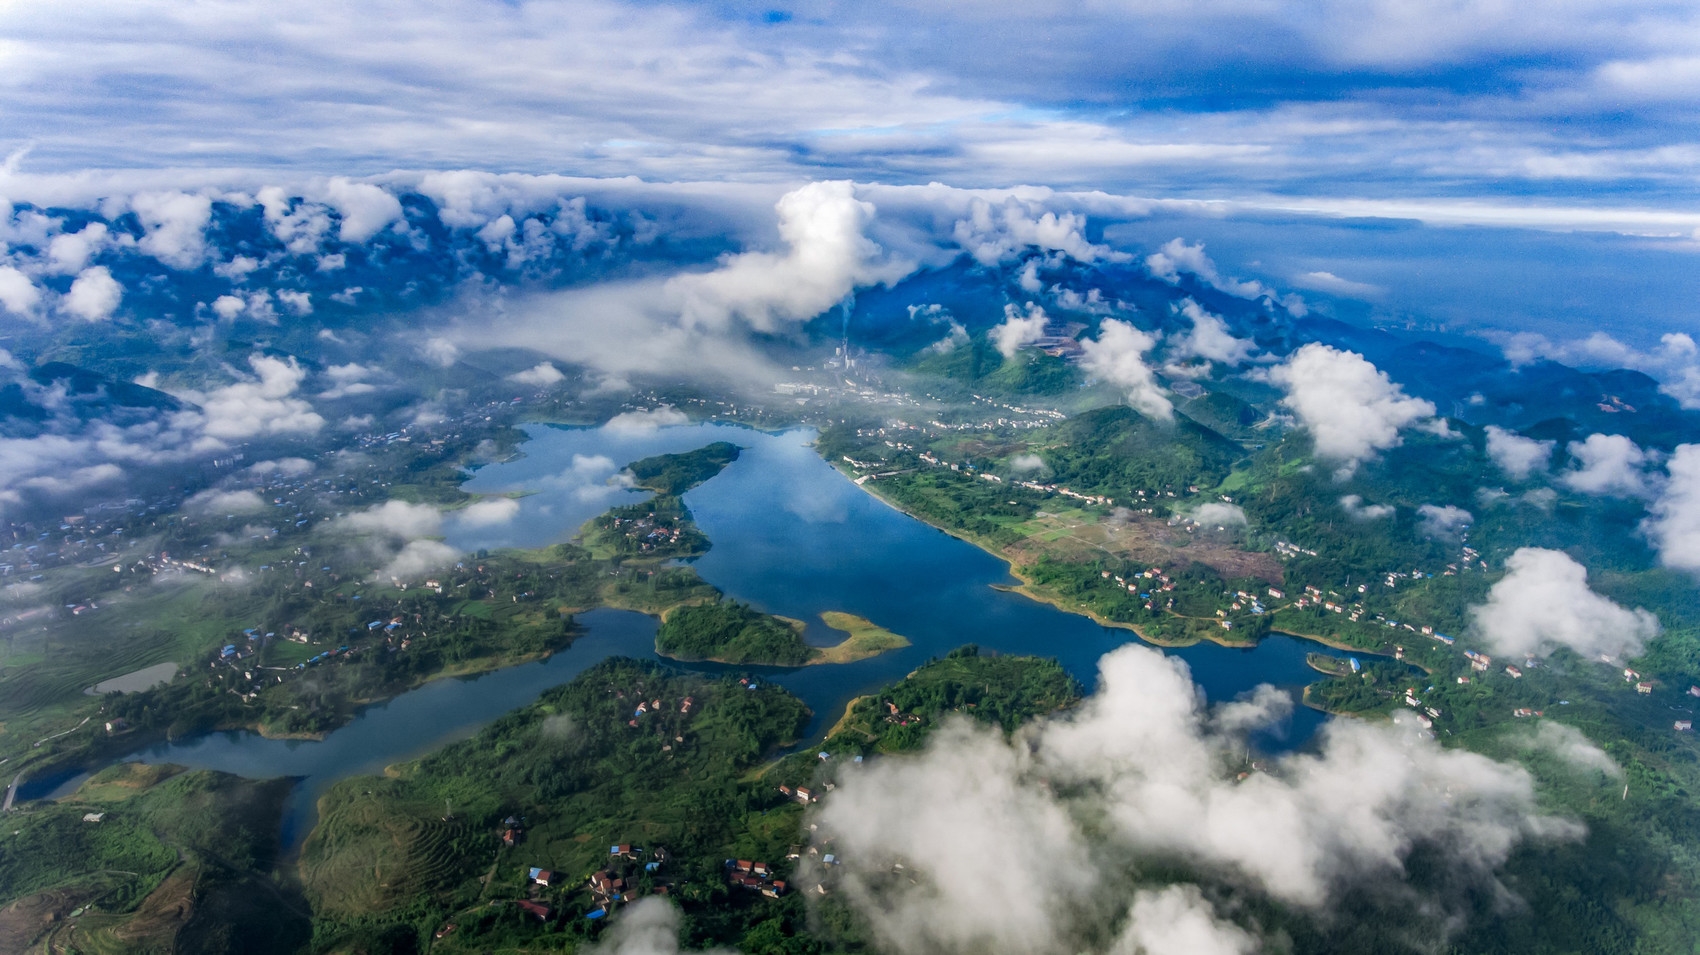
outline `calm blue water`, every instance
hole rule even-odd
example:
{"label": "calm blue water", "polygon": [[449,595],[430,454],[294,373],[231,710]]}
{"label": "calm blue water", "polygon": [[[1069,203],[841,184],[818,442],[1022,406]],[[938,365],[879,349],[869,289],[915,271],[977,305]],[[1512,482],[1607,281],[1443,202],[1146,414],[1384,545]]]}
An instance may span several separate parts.
{"label": "calm blue water", "polygon": [[[515,519],[503,525],[450,529],[449,542],[458,547],[540,546],[569,539],[585,521],[613,505],[639,499],[642,493],[606,483],[624,465],[651,454],[684,451],[724,439],[745,448],[738,461],[684,498],[714,547],[694,564],[703,579],[760,609],[808,621],[807,640],[824,645],[842,637],[819,622],[822,611],[846,610],[910,638],[914,646],[857,663],[795,669],[749,668],[798,695],[814,710],[814,734],[836,719],[851,698],[904,675],[923,662],[970,641],[989,651],[1054,656],[1089,688],[1096,684],[1096,661],[1136,636],[993,587],[1017,583],[1001,560],[887,506],[833,470],[811,449],[812,432],[763,433],[727,425],[690,425],[635,433],[583,428],[533,427],[522,459],[481,469],[465,486],[478,494],[528,492]],[[653,658],[654,620],[639,613],[601,610],[579,615],[588,633],[552,659],[469,679],[441,680],[365,711],[320,742],[268,740],[247,732],[218,733],[151,747],[128,758],[221,770],[251,777],[300,776],[285,825],[284,843],[296,846],[313,824],[315,802],[329,785],[347,776],[373,773],[461,738],[611,655]],[[1305,664],[1305,653],[1332,649],[1277,634],[1250,650],[1206,644],[1168,652],[1186,662],[1209,700],[1227,700],[1264,682],[1296,690],[1317,677]],[[1279,734],[1261,741],[1272,748],[1300,745],[1312,735],[1323,715],[1301,707]],[[25,799],[68,792],[84,777],[34,780],[19,793]]]}

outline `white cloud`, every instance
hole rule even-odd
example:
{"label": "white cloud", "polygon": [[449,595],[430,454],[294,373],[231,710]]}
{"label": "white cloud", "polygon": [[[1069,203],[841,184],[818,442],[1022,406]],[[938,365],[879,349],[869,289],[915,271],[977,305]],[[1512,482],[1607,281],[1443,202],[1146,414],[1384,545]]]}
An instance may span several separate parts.
{"label": "white cloud", "polygon": [[990,331],[989,336],[999,352],[1007,360],[1013,358],[1020,349],[1034,343],[1044,336],[1047,317],[1043,309],[1035,304],[1029,302],[1025,314],[1013,304],[1006,304],[1004,308],[1005,320]]}
{"label": "white cloud", "polygon": [[1525,480],[1533,473],[1546,470],[1556,442],[1536,440],[1491,424],[1486,426],[1486,451],[1491,460],[1510,478],[1517,481]]}
{"label": "white cloud", "polygon": [[65,275],[74,275],[86,268],[91,258],[108,244],[109,227],[103,222],[91,222],[76,233],[62,233],[53,238],[48,248],[48,270],[54,274]]}
{"label": "white cloud", "polygon": [[1038,454],[1018,454],[1010,460],[1009,466],[1013,472],[1029,472],[1041,470],[1046,467],[1044,460]]}
{"label": "white cloud", "polygon": [[1135,893],[1129,912],[1128,924],[1111,949],[1119,955],[1250,955],[1261,947],[1251,934],[1231,922],[1221,919],[1195,885],[1172,885],[1158,890],[1140,890]]}
{"label": "white cloud", "polygon": [[[683,925],[679,910],[663,897],[649,896],[625,907],[611,919],[612,924],[608,932],[594,943],[583,948],[584,955],[677,955],[681,952],[680,937]],[[734,950],[716,948],[702,951],[702,955],[738,955]]]}
{"label": "white cloud", "polygon": [[979,264],[990,267],[1013,260],[1030,249],[1061,253],[1080,262],[1089,263],[1100,259],[1123,260],[1128,256],[1089,242],[1085,236],[1086,216],[1079,213],[1046,210],[1038,203],[1006,195],[1001,202],[995,204],[979,196],[970,201],[967,216],[955,222],[951,232],[955,242]]}
{"label": "white cloud", "polygon": [[110,318],[120,303],[125,290],[105,266],[93,266],[83,270],[74,281],[61,303],[64,309],[77,317],[90,321],[100,321]]}
{"label": "white cloud", "polygon": [[1175,238],[1161,247],[1159,251],[1148,256],[1145,261],[1147,268],[1154,277],[1171,284],[1178,284],[1181,273],[1190,273],[1217,290],[1240,298],[1254,299],[1273,293],[1258,281],[1242,281],[1222,276],[1214,263],[1204,252],[1204,244],[1189,245],[1181,238]]}
{"label": "white cloud", "polygon": [[785,324],[810,319],[838,303],[858,287],[893,283],[915,270],[913,261],[891,257],[863,233],[876,214],[874,204],[855,197],[853,184],[847,181],[815,182],[785,194],[776,205],[780,238],[787,249],[783,252],[746,252],[725,258],[712,272],[681,275],[669,280],[665,288],[686,325],[723,329],[738,317],[761,331],[772,331]]}
{"label": "white cloud", "polygon": [[1623,777],[1623,770],[1613,759],[1576,728],[1548,718],[1535,723],[1533,733],[1519,734],[1514,741],[1527,748],[1545,751],[1576,768],[1588,772],[1596,772],[1619,778]]}
{"label": "white cloud", "polygon": [[372,393],[376,391],[378,387],[369,380],[382,375],[381,370],[375,367],[362,366],[357,361],[344,364],[328,366],[322,374],[331,381],[331,387],[320,393],[318,397],[329,400]]}
{"label": "white cloud", "polygon": [[399,201],[392,194],[376,185],[353,181],[344,177],[334,177],[325,182],[321,190],[323,200],[338,212],[341,218],[338,233],[340,241],[356,244],[364,243],[388,226],[403,219],[403,210]]}
{"label": "white cloud", "polygon": [[518,501],[511,498],[498,497],[479,500],[453,513],[456,523],[463,528],[481,528],[508,523],[519,513],[520,505]]}
{"label": "white cloud", "polygon": [[206,392],[186,391],[176,395],[200,406],[204,419],[200,426],[208,437],[221,440],[244,439],[262,435],[315,434],[325,423],[308,402],[293,396],[308,373],[292,357],[287,359],[257,354],[248,359],[257,379],[253,381],[242,381]]}
{"label": "white cloud", "polygon": [[1647,494],[1649,489],[1645,468],[1652,460],[1646,452],[1625,436],[1594,433],[1583,442],[1570,442],[1566,448],[1578,466],[1564,472],[1559,480],[1572,490],[1592,495],[1637,497]]}
{"label": "white cloud", "polygon": [[239,254],[234,256],[227,262],[215,264],[212,269],[214,274],[233,282],[240,283],[248,275],[260,267],[259,259]]}
{"label": "white cloud", "polygon": [[446,567],[459,559],[460,552],[451,546],[435,540],[413,540],[406,543],[376,574],[377,579],[390,578],[406,580]]}
{"label": "white cloud", "polygon": [[1188,297],[1181,305],[1180,311],[1193,322],[1193,330],[1179,341],[1180,355],[1194,356],[1224,363],[1231,366],[1244,363],[1255,349],[1255,342],[1235,337],[1222,317],[1209,312]]}
{"label": "white cloud", "polygon": [[923,754],[888,758],[840,774],[837,789],[818,811],[818,825],[840,859],[838,885],[872,928],[881,949],[901,955],[941,952],[1058,953],[1104,951],[1104,930],[1122,921],[1122,936],[1107,951],[1248,952],[1252,947],[1246,927],[1236,927],[1185,884],[1155,891],[1128,885],[1127,873],[1144,861],[1226,876],[1289,905],[1318,909],[1347,888],[1375,880],[1402,881],[1405,859],[1419,843],[1430,845],[1462,875],[1484,880],[1526,838],[1574,838],[1581,827],[1539,813],[1531,778],[1520,768],[1440,745],[1403,715],[1391,723],[1335,721],[1321,730],[1318,751],[1290,754],[1238,779],[1230,770],[1257,715],[1283,712],[1265,700],[1218,724],[1181,661],[1132,643],[1101,658],[1099,691],[1075,710],[1021,729],[1012,745],[998,731],[955,720],[938,729]]}
{"label": "white cloud", "polygon": [[256,475],[277,474],[285,476],[297,476],[311,472],[315,466],[311,461],[303,458],[293,457],[258,462],[247,469]]}
{"label": "white cloud", "polygon": [[1355,494],[1341,496],[1339,503],[1349,516],[1358,520],[1375,520],[1393,516],[1396,510],[1393,506],[1381,504],[1365,505],[1362,496]]}
{"label": "white cloud", "polygon": [[1418,529],[1419,533],[1425,536],[1446,539],[1453,539],[1474,522],[1473,515],[1468,511],[1453,505],[1438,506],[1431,504],[1424,504],[1418,507],[1419,522]]}
{"label": "white cloud", "polygon": [[1157,342],[1156,337],[1128,323],[1113,319],[1105,319],[1101,324],[1098,339],[1082,339],[1083,356],[1081,367],[1089,374],[1124,390],[1130,405],[1148,416],[1162,420],[1173,420],[1173,405],[1158,384],[1152,370],[1143,357]]}
{"label": "white cloud", "polygon": [[225,491],[210,489],[191,496],[183,504],[185,510],[195,513],[214,515],[230,515],[251,513],[263,510],[268,506],[256,492],[249,490]]}
{"label": "white cloud", "polygon": [[69,471],[41,474],[21,482],[16,486],[55,495],[70,494],[86,490],[92,487],[118,482],[123,476],[123,470],[113,463],[103,463],[73,469]]}
{"label": "white cloud", "polygon": [[461,352],[460,348],[451,341],[442,337],[432,337],[423,344],[420,349],[421,354],[435,365],[444,368],[448,368],[454,365],[459,359]]}
{"label": "white cloud", "polygon": [[278,290],[275,294],[280,302],[284,304],[291,312],[297,316],[303,317],[311,314],[313,310],[310,294],[306,292],[294,290]]}
{"label": "white cloud", "polygon": [[1245,511],[1237,505],[1220,502],[1206,502],[1196,507],[1188,513],[1189,518],[1200,525],[1208,527],[1215,526],[1244,526],[1248,523]]}
{"label": "white cloud", "polygon": [[222,295],[215,299],[211,306],[214,312],[224,321],[232,321],[247,308],[247,301],[237,295]]}
{"label": "white cloud", "polygon": [[1520,332],[1500,337],[1499,341],[1508,360],[1516,367],[1544,358],[1584,368],[1635,369],[1660,379],[1662,392],[1677,400],[1684,409],[1700,410],[1700,347],[1689,334],[1680,331],[1661,335],[1658,347],[1645,351],[1626,344],[1603,332],[1594,332],[1585,339],[1557,342],[1540,333]]}
{"label": "white cloud", "polygon": [[0,265],[0,307],[15,315],[32,316],[41,300],[41,291],[28,276],[18,269],[10,265]]}
{"label": "white cloud", "polygon": [[603,426],[605,430],[615,433],[638,434],[650,433],[660,428],[688,424],[690,419],[684,413],[669,405],[663,405],[654,409],[645,409],[621,413],[613,417]]}
{"label": "white cloud", "polygon": [[409,540],[439,535],[442,525],[442,513],[431,505],[389,500],[379,505],[338,518],[333,524],[333,530],[346,533],[379,535]]}
{"label": "white cloud", "polygon": [[1645,609],[1629,610],[1594,592],[1587,586],[1587,570],[1562,551],[1527,547],[1518,549],[1506,562],[1508,573],[1491,588],[1486,603],[1470,609],[1474,630],[1497,652],[1513,656],[1547,655],[1561,645],[1585,656],[1633,657],[1661,631],[1657,618]]}
{"label": "white cloud", "polygon": [[539,388],[545,388],[563,381],[566,376],[550,362],[544,361],[533,367],[507,376],[509,380],[522,384]]}
{"label": "white cloud", "polygon": [[1433,403],[1405,395],[1401,387],[1359,354],[1312,342],[1295,351],[1286,362],[1271,369],[1269,378],[1288,392],[1281,403],[1294,411],[1301,423],[1311,431],[1318,456],[1341,464],[1338,476],[1350,476],[1360,464],[1374,457],[1378,452],[1401,445],[1400,429],[1435,414]]}
{"label": "white cloud", "polygon": [[1313,271],[1295,276],[1292,280],[1292,284],[1298,287],[1358,299],[1378,299],[1386,293],[1386,289],[1376,285],[1349,280],[1327,271]]}
{"label": "white cloud", "polygon": [[1659,495],[1649,507],[1650,515],[1641,525],[1658,552],[1661,562],[1666,566],[1700,574],[1700,444],[1684,444],[1677,447],[1667,465],[1668,476]]}
{"label": "white cloud", "polygon": [[212,202],[209,197],[178,192],[139,193],[130,199],[130,205],[146,231],[138,244],[140,250],[175,269],[184,270],[198,267],[204,262],[207,253],[205,230],[211,219]]}
{"label": "white cloud", "polygon": [[256,197],[261,206],[268,229],[293,254],[312,254],[318,251],[320,244],[332,224],[324,206],[308,202],[292,202],[285,190],[276,186],[268,186],[258,190]]}

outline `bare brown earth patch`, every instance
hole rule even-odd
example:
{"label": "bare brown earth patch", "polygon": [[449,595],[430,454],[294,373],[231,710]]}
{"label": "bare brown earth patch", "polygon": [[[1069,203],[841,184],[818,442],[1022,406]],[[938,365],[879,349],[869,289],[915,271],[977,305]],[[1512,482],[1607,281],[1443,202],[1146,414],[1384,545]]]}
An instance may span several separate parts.
{"label": "bare brown earth patch", "polygon": [[1027,538],[1003,548],[1007,557],[1019,565],[1030,565],[1047,555],[1055,559],[1080,562],[1111,556],[1167,568],[1193,561],[1210,567],[1227,579],[1253,577],[1280,584],[1284,567],[1270,554],[1245,551],[1226,538],[1169,525],[1167,521],[1148,515],[1122,512],[1122,516],[1109,519],[1095,519],[1081,511],[1042,512],[1020,526]]}
{"label": "bare brown earth patch", "polygon": [[19,899],[0,909],[0,952],[26,952],[33,942],[62,922],[68,914],[98,891],[87,887],[56,889]]}

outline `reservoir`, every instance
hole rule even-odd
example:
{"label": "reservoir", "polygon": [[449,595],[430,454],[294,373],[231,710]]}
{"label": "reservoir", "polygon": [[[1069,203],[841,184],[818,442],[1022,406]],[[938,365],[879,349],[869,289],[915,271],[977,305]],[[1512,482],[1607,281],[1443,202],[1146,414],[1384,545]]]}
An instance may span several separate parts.
{"label": "reservoir", "polygon": [[[898,679],[925,661],[968,642],[998,653],[1054,656],[1089,690],[1096,684],[1096,660],[1137,636],[996,588],[1017,583],[1003,560],[902,513],[856,486],[815,454],[808,429],[769,434],[731,425],[699,424],[652,428],[530,426],[523,457],[480,469],[463,487],[474,494],[522,494],[519,513],[503,525],[459,528],[450,520],[448,542],[459,549],[542,546],[570,539],[584,522],[612,506],[643,499],[618,476],[625,465],[652,454],[688,451],[719,440],[742,446],[741,458],[683,498],[713,547],[693,565],[706,582],[762,610],[809,622],[808,641],[831,645],[843,636],[819,623],[822,611],[854,613],[912,640],[912,646],[855,663],[789,669],[738,667],[798,694],[814,712],[810,733],[823,732],[853,697]],[[520,665],[474,678],[440,680],[370,708],[321,741],[269,740],[248,732],[215,733],[148,747],[128,758],[221,770],[251,777],[301,776],[285,821],[284,842],[296,846],[314,823],[316,798],[336,780],[373,772],[462,738],[611,655],[654,659],[655,619],[629,611],[599,610],[578,615],[586,631],[570,648],[541,663]],[[1274,633],[1254,648],[1236,649],[1207,643],[1165,652],[1184,661],[1208,701],[1223,702],[1266,682],[1296,692],[1318,676],[1305,662],[1306,652],[1340,653],[1311,642]],[[1302,745],[1326,717],[1300,706],[1287,725],[1259,742],[1273,750]],[[33,780],[20,791],[22,799],[56,795],[75,787],[80,777]],[[727,667],[702,663],[691,668],[717,672]]]}

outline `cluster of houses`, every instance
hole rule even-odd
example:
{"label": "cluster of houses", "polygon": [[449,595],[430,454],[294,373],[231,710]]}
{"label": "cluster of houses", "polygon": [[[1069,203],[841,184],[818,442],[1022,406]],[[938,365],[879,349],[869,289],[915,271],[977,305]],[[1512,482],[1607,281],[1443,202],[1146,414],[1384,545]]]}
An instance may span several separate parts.
{"label": "cluster of houses", "polygon": [[1029,481],[1013,481],[1014,486],[1044,493],[1052,493],[1091,504],[1106,506],[1113,506],[1114,500],[1106,496],[1082,493],[1061,485]]}
{"label": "cluster of houses", "polygon": [[679,542],[683,529],[678,523],[658,516],[652,511],[642,518],[631,518],[609,517],[607,525],[610,529],[635,542],[640,552],[647,552]]}
{"label": "cluster of houses", "polygon": [[765,862],[737,859],[728,859],[725,863],[728,883],[732,886],[755,892],[770,898],[778,898],[786,892],[787,885],[785,881],[775,879],[775,871]]}

